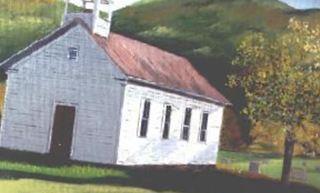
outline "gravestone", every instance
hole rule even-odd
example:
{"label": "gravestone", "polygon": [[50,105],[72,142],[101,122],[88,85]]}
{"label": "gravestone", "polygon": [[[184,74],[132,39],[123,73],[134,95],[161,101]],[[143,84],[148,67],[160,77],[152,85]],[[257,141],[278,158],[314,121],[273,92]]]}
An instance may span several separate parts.
{"label": "gravestone", "polygon": [[249,172],[252,173],[259,174],[260,172],[260,162],[258,161],[250,161],[249,166]]}
{"label": "gravestone", "polygon": [[320,173],[320,165],[318,166],[315,167],[316,172]]}
{"label": "gravestone", "polygon": [[292,168],[290,174],[290,180],[294,181],[305,182],[309,179],[308,178],[306,170],[302,168]]}
{"label": "gravestone", "polygon": [[306,168],[307,167],[307,163],[308,162],[304,161],[302,162],[302,166]]}

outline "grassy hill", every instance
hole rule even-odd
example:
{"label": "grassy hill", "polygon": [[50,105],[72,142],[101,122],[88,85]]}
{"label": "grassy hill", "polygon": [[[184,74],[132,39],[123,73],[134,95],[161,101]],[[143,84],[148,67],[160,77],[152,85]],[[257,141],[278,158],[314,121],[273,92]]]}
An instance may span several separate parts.
{"label": "grassy hill", "polygon": [[[290,18],[294,17],[309,22],[313,25],[320,24],[320,10],[307,10],[309,11],[296,10],[277,0],[171,0],[145,0],[140,3],[122,10],[116,13],[113,22],[113,30],[119,33],[141,40],[183,56],[189,58],[197,69],[234,104],[237,114],[245,104],[245,100],[241,91],[229,89],[225,86],[227,74],[234,70],[231,66],[231,62],[234,57],[237,46],[243,37],[249,33],[254,32],[263,32],[271,36],[273,36],[286,30]],[[240,116],[240,121],[235,121],[234,114],[230,111],[225,114],[225,123],[222,134],[221,145],[225,142],[236,141],[234,134],[238,127],[245,142],[252,143],[249,135],[252,128],[245,117]],[[233,147],[239,147],[236,143]],[[282,150],[281,145],[277,149]],[[229,145],[222,145],[225,148]],[[232,121],[237,123],[232,125]]]}
{"label": "grassy hill", "polygon": [[0,61],[8,57],[12,54],[25,47],[29,44],[47,34],[59,25],[62,16],[61,15],[63,8],[62,4],[57,3],[53,0],[45,0],[41,1],[37,0],[0,0]]}
{"label": "grassy hill", "polygon": [[129,8],[119,11],[114,18],[113,30],[155,45],[178,54],[185,56],[193,62],[198,70],[205,74],[210,81],[236,103],[238,95],[234,95],[228,94],[225,87],[226,75],[230,70],[230,64],[235,52],[235,48],[240,39],[246,34],[255,31],[265,32],[271,35],[279,33],[287,28],[288,20],[292,17],[297,17],[315,23],[320,23],[320,11],[297,11],[276,0],[174,0],[148,0]]}
{"label": "grassy hill", "polygon": [[[275,0],[174,0],[142,0],[140,3],[117,12],[114,17],[112,30],[144,41],[186,57],[190,59],[198,70],[205,74],[208,79],[231,99],[231,94],[226,93],[225,85],[226,75],[230,70],[230,63],[235,52],[235,47],[243,35],[252,31],[263,31],[271,35],[280,32],[285,29],[290,17],[298,17],[315,23],[319,22],[320,12],[315,10],[307,12],[300,11],[296,11],[286,5]],[[63,4],[56,1],[58,0],[0,0],[0,62],[30,43],[48,33],[53,29],[59,26],[63,10]],[[238,97],[235,95],[234,100]]]}
{"label": "grassy hill", "polygon": [[[276,0],[174,0],[142,0],[140,3],[117,12],[114,17],[112,30],[119,33],[144,41],[188,58],[194,63],[196,68],[201,72],[220,90],[224,93],[235,103],[240,103],[237,93],[229,93],[225,86],[226,74],[230,72],[230,63],[235,52],[235,48],[242,36],[253,31],[262,31],[271,35],[279,33],[285,29],[290,17],[296,17],[301,18],[316,23],[320,22],[320,11],[315,10],[307,11],[297,11]],[[12,54],[23,48],[35,40],[40,38],[47,34],[55,28],[59,26],[63,10],[63,4],[56,1],[58,0],[0,0],[0,62]]]}
{"label": "grassy hill", "polygon": [[[113,22],[113,31],[144,41],[188,58],[200,72],[234,104],[236,115],[245,104],[245,100],[241,90],[237,89],[230,89],[225,86],[227,79],[227,74],[234,70],[231,66],[231,62],[234,57],[236,48],[242,37],[251,32],[263,32],[271,36],[283,32],[287,27],[290,18],[295,17],[316,24],[320,24],[320,10],[299,11],[294,9],[279,1],[275,0],[169,0],[145,0],[136,5],[122,10],[116,13]],[[223,136],[233,136],[232,131],[239,129],[244,141],[250,143],[249,133],[251,128],[250,124],[246,118],[238,115],[239,119],[235,128],[229,121],[225,123]],[[233,113],[226,114],[225,119],[235,120]],[[233,137],[224,139],[221,141],[235,141]]]}
{"label": "grassy hill", "polygon": [[[272,36],[285,30],[290,18],[295,17],[314,23],[319,23],[320,11],[316,10],[304,11],[297,11],[276,0],[162,0],[143,0],[135,5],[116,12],[113,21],[112,30],[119,33],[132,37],[187,57],[202,74],[231,100],[237,109],[241,108],[245,101],[240,91],[228,89],[225,85],[227,74],[232,70],[230,64],[235,52],[236,46],[244,35],[253,31],[259,31],[267,33]],[[0,62],[37,39],[41,38],[60,25],[64,5],[56,0],[0,0]],[[0,85],[0,96],[3,96],[3,85]],[[0,97],[1,105],[3,97]],[[247,135],[247,131],[242,131]]]}

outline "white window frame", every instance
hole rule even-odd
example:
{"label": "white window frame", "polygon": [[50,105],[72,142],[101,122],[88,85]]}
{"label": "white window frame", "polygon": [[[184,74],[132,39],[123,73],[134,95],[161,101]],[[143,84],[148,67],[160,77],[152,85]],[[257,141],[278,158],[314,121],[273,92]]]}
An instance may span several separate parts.
{"label": "white window frame", "polygon": [[[72,46],[68,47],[68,53],[67,57],[70,61],[74,61],[77,62],[79,58],[80,52],[79,46]],[[76,51],[76,57],[73,59],[70,54],[71,52],[72,51]]]}
{"label": "white window frame", "polygon": [[[169,104],[170,103],[165,103],[164,106],[162,116],[161,132],[161,136],[160,136],[162,140],[166,140],[170,139],[170,132],[172,120],[171,117],[172,119],[173,105]],[[164,129],[166,120],[166,110],[169,105],[171,108],[170,121],[168,131],[168,138],[163,138]]]}
{"label": "white window frame", "polygon": [[[185,107],[184,109],[182,122],[182,126],[180,135],[180,139],[184,141],[189,141],[190,139],[190,135],[192,120],[192,116],[193,108],[189,106]],[[184,139],[183,137],[184,133],[183,134],[184,130],[185,124],[184,125],[186,115],[187,109],[191,109],[190,121],[188,131],[188,139]]]}
{"label": "white window frame", "polygon": [[[201,143],[207,143],[207,137],[208,131],[209,121],[210,113],[207,111],[202,111],[200,121],[199,132],[198,137],[198,141]],[[207,125],[206,129],[205,140],[203,141],[202,142],[201,137],[202,127],[203,115],[206,114],[208,115],[207,120]]]}
{"label": "white window frame", "polygon": [[[139,124],[138,122],[137,136],[140,138],[147,138],[148,134],[149,125],[151,110],[151,100],[147,98],[145,98],[141,100],[140,109]],[[150,102],[149,113],[147,128],[146,134],[145,136],[141,136],[141,132],[142,126],[143,116],[145,104],[148,100],[149,104]]]}

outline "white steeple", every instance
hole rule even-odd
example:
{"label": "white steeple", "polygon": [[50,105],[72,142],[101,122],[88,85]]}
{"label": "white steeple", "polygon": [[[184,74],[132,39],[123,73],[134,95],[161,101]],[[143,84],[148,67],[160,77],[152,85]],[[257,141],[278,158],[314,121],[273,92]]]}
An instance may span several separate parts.
{"label": "white steeple", "polygon": [[68,9],[69,5],[69,0],[66,0],[66,2],[64,16],[62,25],[69,22],[75,18],[79,18],[83,20],[90,28],[93,34],[96,34],[104,37],[108,37],[110,30],[113,11],[113,3],[111,3],[111,0],[80,0],[82,1],[81,6],[84,10],[82,12],[74,13],[69,13]]}
{"label": "white steeple", "polygon": [[93,14],[93,19],[92,26],[93,33],[108,37],[108,36],[110,32],[111,23],[113,11],[111,2],[108,0],[109,1],[104,0],[105,7],[107,10],[103,10],[107,13],[107,17],[106,18],[102,18],[100,14],[101,14],[103,8],[102,5],[103,0],[95,0]]}

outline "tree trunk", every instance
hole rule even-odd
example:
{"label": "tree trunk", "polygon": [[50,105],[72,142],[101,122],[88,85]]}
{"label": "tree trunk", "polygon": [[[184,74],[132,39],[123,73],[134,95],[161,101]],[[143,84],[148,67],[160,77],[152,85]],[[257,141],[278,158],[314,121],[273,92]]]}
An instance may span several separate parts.
{"label": "tree trunk", "polygon": [[285,146],[283,163],[282,174],[281,180],[282,184],[287,185],[289,184],[290,171],[291,169],[293,155],[295,142],[292,138],[290,131],[287,131],[286,134],[285,138],[285,142],[284,146]]}

